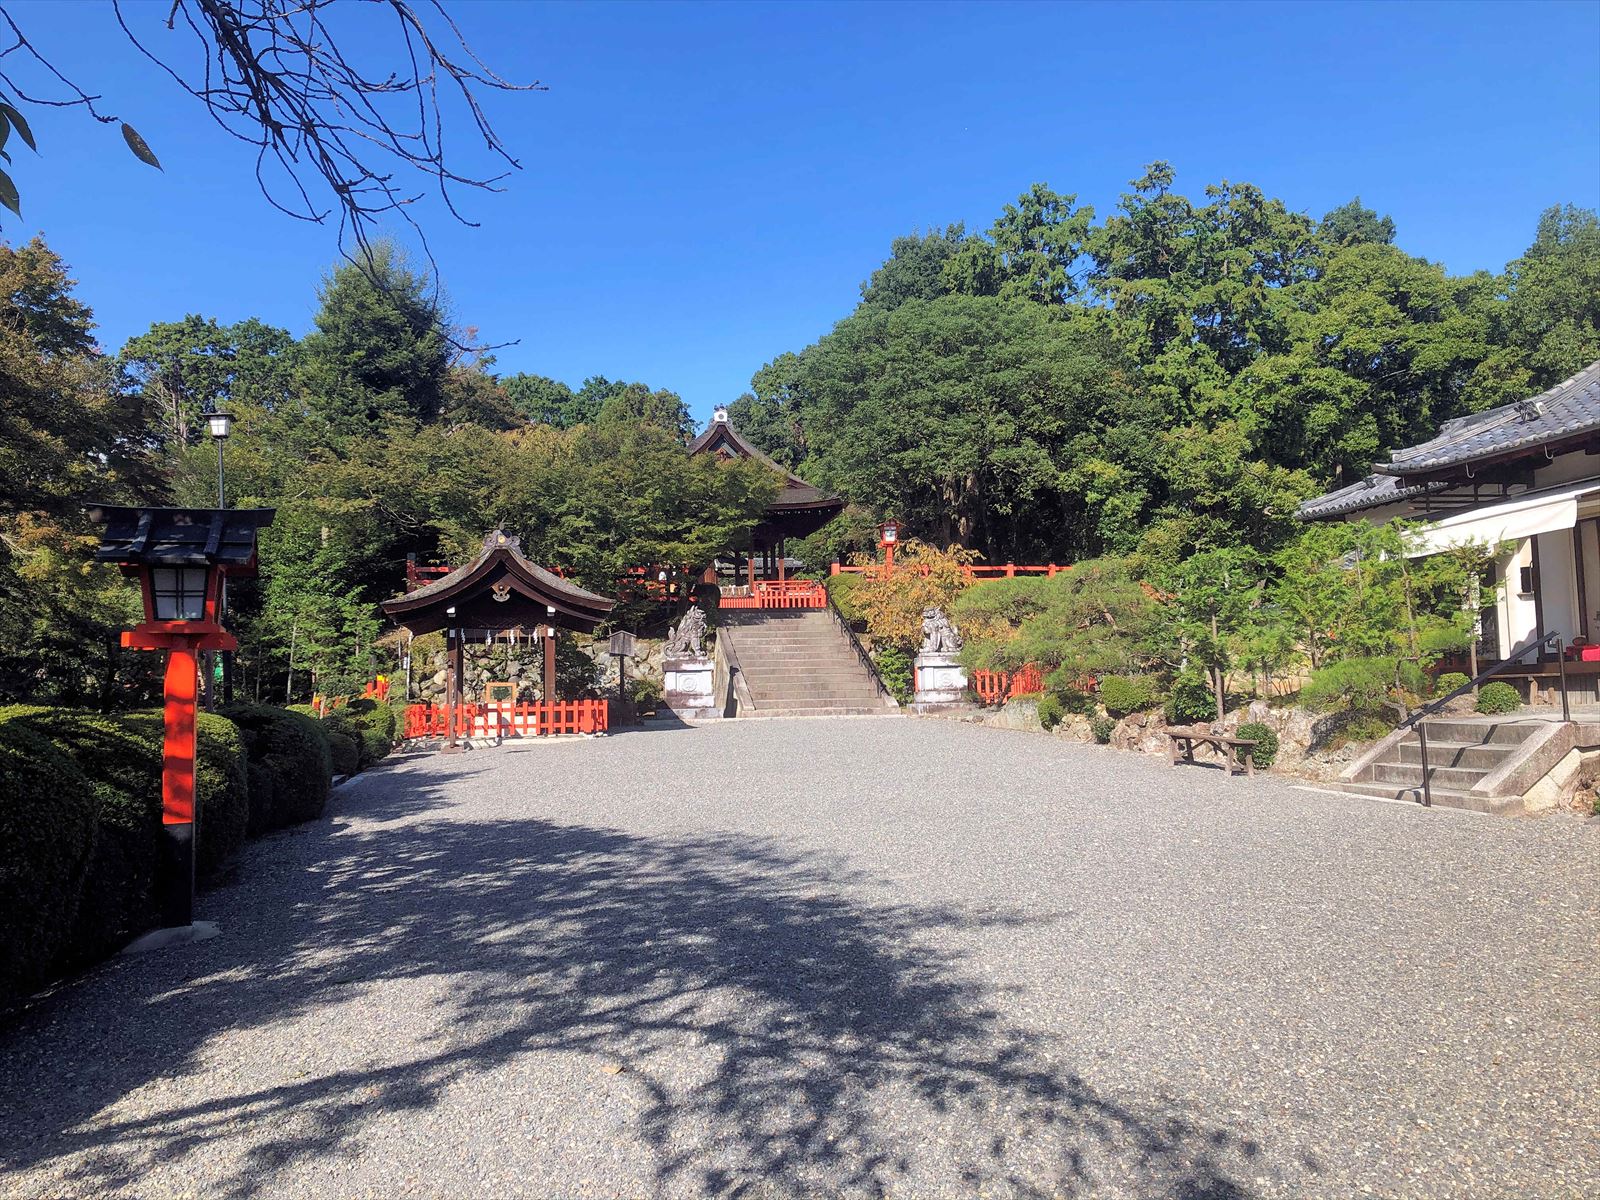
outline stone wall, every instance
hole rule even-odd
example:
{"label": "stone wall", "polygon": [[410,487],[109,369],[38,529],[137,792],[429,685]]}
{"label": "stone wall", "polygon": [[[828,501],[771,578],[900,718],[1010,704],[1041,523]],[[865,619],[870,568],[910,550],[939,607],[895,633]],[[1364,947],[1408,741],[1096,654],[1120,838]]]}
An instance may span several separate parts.
{"label": "stone wall", "polygon": [[[1357,756],[1361,747],[1349,746],[1332,751],[1324,749],[1333,718],[1298,707],[1273,707],[1259,700],[1229,713],[1220,724],[1230,735],[1243,723],[1259,722],[1275,730],[1281,741],[1273,769],[1318,780],[1334,779],[1342,767]],[[1116,723],[1109,744],[1112,748],[1168,757],[1165,713],[1158,711],[1130,715]],[[1043,732],[1034,700],[1013,700],[998,709],[985,710],[974,719],[988,726]],[[1095,742],[1088,717],[1068,714],[1050,735],[1074,742]],[[1205,752],[1197,751],[1197,757],[1205,757]]]}
{"label": "stone wall", "polygon": [[[512,645],[501,641],[491,645],[469,645],[463,650],[463,698],[469,702],[482,702],[488,683],[508,681],[518,684],[518,702],[531,702],[540,699],[543,667],[542,646],[537,642]],[[412,700],[445,704],[447,687],[446,651],[442,649],[414,657],[412,667]],[[602,695],[614,695],[617,684],[617,662],[609,655],[607,641],[563,632],[558,654],[564,657],[576,649],[596,663]],[[639,638],[640,657],[628,661],[628,677],[663,680],[661,640]],[[563,679],[571,674],[558,668]]]}

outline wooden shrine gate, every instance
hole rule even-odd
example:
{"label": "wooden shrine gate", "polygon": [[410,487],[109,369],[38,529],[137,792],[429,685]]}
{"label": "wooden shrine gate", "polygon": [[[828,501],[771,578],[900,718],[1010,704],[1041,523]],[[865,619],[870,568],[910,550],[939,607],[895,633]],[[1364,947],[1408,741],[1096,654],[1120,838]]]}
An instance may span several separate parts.
{"label": "wooden shrine gate", "polygon": [[584,699],[573,701],[519,703],[465,704],[454,706],[419,703],[407,706],[403,735],[406,739],[434,737],[496,738],[607,733],[609,725],[608,701]]}

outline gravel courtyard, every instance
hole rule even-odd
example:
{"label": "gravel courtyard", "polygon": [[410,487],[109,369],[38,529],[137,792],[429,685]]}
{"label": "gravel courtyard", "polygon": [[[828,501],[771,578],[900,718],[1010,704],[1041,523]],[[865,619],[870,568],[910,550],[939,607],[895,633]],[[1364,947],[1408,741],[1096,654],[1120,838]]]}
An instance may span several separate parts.
{"label": "gravel courtyard", "polygon": [[324,820],[253,843],[228,881],[202,897],[199,916],[222,924],[214,941],[110,962],[40,1001],[0,1031],[0,1196],[787,1196],[1430,1197],[1595,1197],[1600,1180],[1600,822],[1508,820],[1335,797],[1043,737],[929,719],[751,720],[399,760],[337,791]]}

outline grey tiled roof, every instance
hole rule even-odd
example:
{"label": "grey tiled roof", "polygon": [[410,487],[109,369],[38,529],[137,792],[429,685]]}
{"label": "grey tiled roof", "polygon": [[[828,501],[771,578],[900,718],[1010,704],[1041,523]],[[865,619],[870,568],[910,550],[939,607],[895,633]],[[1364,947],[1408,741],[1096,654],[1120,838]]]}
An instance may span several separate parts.
{"label": "grey tiled roof", "polygon": [[199,565],[213,563],[234,566],[244,566],[255,558],[258,528],[272,524],[275,509],[194,509],[96,504],[87,509],[91,521],[106,526],[94,558],[100,562]]}
{"label": "grey tiled roof", "polygon": [[1404,476],[1439,470],[1528,447],[1538,446],[1600,429],[1600,360],[1562,383],[1532,398],[1447,422],[1433,440],[1395,452],[1387,464],[1376,464],[1373,471],[1390,476]]}
{"label": "grey tiled roof", "polygon": [[1395,503],[1413,496],[1444,489],[1448,484],[1441,481],[1406,486],[1397,477],[1388,475],[1369,475],[1364,479],[1324,495],[1302,502],[1296,510],[1296,517],[1301,520],[1315,520]]}

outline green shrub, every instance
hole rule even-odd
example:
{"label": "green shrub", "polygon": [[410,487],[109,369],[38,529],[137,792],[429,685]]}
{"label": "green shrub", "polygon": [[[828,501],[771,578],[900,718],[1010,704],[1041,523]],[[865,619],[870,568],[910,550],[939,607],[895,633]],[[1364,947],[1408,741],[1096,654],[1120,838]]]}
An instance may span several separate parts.
{"label": "green shrub", "polygon": [[1066,713],[1060,697],[1054,694],[1047,694],[1038,701],[1037,714],[1043,728],[1047,731],[1052,730],[1059,725]]}
{"label": "green shrub", "polygon": [[1253,753],[1254,765],[1264,768],[1270,767],[1275,760],[1280,745],[1278,734],[1268,725],[1258,722],[1249,722],[1240,725],[1237,732],[1238,738],[1256,741]]}
{"label": "green shrub", "polygon": [[1099,687],[1100,700],[1109,715],[1116,717],[1122,717],[1154,708],[1157,698],[1157,689],[1153,680],[1144,676],[1109,676],[1100,680]]}
{"label": "green shrub", "polygon": [[902,704],[910,703],[914,695],[914,655],[902,647],[894,645],[883,645],[875,648],[874,659],[879,676],[890,693]]}
{"label": "green shrub", "polygon": [[[1383,709],[1386,702],[1396,698],[1397,663],[1393,657],[1350,657],[1325,665],[1313,671],[1300,693],[1301,703],[1314,710],[1331,713],[1345,712],[1376,713]],[[1421,689],[1422,680],[1412,680]],[[1402,680],[1409,673],[1401,671]]]}
{"label": "green shrub", "polygon": [[406,724],[406,711],[409,706],[410,702],[402,698],[395,698],[391,691],[391,698],[386,702],[393,715],[394,721],[394,736],[397,743],[404,739]]}
{"label": "green shrub", "polygon": [[1521,698],[1515,687],[1508,683],[1496,680],[1487,684],[1480,689],[1475,707],[1477,712],[1484,714],[1503,714],[1515,712],[1522,707]]}
{"label": "green shrub", "polygon": [[254,835],[318,817],[326,805],[332,770],[331,753],[327,737],[316,719],[280,708],[244,703],[225,707],[220,713],[240,727],[249,762],[265,767],[271,772],[270,805],[257,805],[254,786],[255,772],[251,772],[250,833]]}
{"label": "green shrub", "polygon": [[196,873],[203,878],[214,875],[242,846],[247,836],[250,802],[244,743],[240,729],[231,721],[214,713],[199,713],[197,719],[196,783],[198,824],[196,847]]}
{"label": "green shrub", "polygon": [[1076,715],[1091,715],[1097,711],[1097,701],[1091,693],[1074,688],[1062,688],[1051,692],[1060,702],[1064,711]]}
{"label": "green shrub", "polygon": [[[73,759],[88,781],[98,803],[98,833],[72,935],[68,958],[74,963],[102,957],[153,923],[162,860],[161,833],[163,714],[159,711],[107,715],[56,709],[16,708],[4,714],[49,740]],[[248,793],[239,732],[231,723],[210,713],[197,713],[196,792],[196,874],[202,877],[213,875],[243,842],[248,819]]]}
{"label": "green shrub", "polygon": [[382,733],[392,743],[397,729],[395,712],[389,705],[370,698],[354,698],[343,709],[350,717],[364,728],[373,729]]}
{"label": "green shrub", "polygon": [[1205,677],[1196,673],[1180,673],[1174,680],[1164,709],[1167,722],[1173,725],[1188,725],[1210,721],[1216,719],[1216,699],[1210,683]]}
{"label": "green shrub", "polygon": [[639,713],[648,713],[656,711],[664,701],[664,687],[661,680],[648,677],[635,677],[629,679],[629,685],[631,697]]}
{"label": "green shrub", "polygon": [[391,739],[379,730],[370,728],[363,728],[359,730],[360,736],[360,757],[364,769],[387,756],[393,748]]}
{"label": "green shrub", "polygon": [[1091,732],[1097,743],[1104,745],[1109,743],[1117,724],[1110,716],[1095,716],[1090,723]]}
{"label": "green shrub", "polygon": [[1465,686],[1469,681],[1467,676],[1459,672],[1447,672],[1438,676],[1434,683],[1433,694],[1442,697],[1457,689]]}
{"label": "green shrub", "polygon": [[1395,725],[1378,714],[1356,712],[1348,714],[1338,727],[1338,734],[1344,743],[1361,743],[1377,741],[1391,733]]}
{"label": "green shrub", "polygon": [[98,802],[89,781],[70,757],[21,721],[0,720],[0,861],[0,1002],[17,998],[48,978],[67,949],[94,848],[98,818]]}
{"label": "green shrub", "polygon": [[152,923],[161,831],[162,725],[129,718],[42,707],[18,707],[6,711],[6,721],[26,727],[72,759],[94,796],[97,830],[76,914],[69,923],[69,939],[60,951],[63,967],[104,956]]}
{"label": "green shrub", "polygon": [[837,575],[830,575],[824,581],[824,585],[829,595],[842,614],[849,620],[858,620],[863,617],[853,593],[863,577],[858,573],[842,573]]}
{"label": "green shrub", "polygon": [[361,747],[357,738],[351,734],[340,729],[325,729],[324,733],[329,743],[332,766],[332,770],[335,775],[352,776],[361,770]]}

